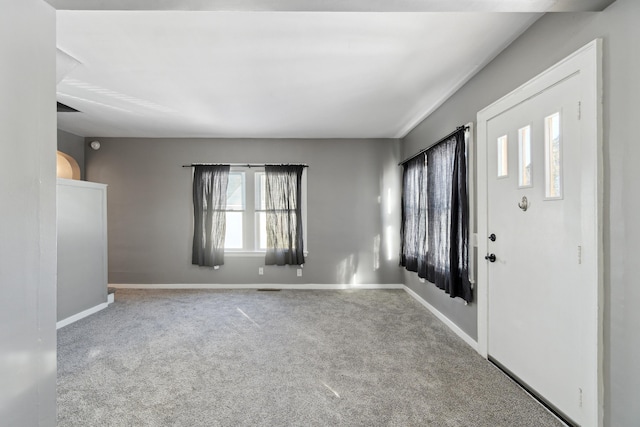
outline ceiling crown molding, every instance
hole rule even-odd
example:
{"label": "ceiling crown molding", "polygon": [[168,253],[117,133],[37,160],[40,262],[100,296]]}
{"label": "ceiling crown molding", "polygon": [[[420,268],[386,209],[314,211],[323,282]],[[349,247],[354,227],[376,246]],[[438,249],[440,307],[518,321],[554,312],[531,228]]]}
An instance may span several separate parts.
{"label": "ceiling crown molding", "polygon": [[535,12],[562,12],[601,11],[616,0],[394,0],[309,0],[305,1],[295,0],[47,0],[56,10],[93,10],[116,11],[205,11],[270,12]]}

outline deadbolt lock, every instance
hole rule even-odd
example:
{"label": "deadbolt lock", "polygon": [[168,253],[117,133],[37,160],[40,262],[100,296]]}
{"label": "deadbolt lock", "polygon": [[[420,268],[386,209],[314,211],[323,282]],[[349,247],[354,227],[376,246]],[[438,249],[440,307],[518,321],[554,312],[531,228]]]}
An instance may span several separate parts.
{"label": "deadbolt lock", "polygon": [[496,255],[492,253],[485,256],[485,259],[493,263],[494,262],[496,261]]}

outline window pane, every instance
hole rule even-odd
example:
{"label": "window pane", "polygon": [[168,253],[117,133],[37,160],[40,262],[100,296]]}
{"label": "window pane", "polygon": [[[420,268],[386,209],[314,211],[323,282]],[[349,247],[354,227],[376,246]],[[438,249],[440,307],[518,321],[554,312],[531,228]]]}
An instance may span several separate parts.
{"label": "window pane", "polygon": [[266,220],[266,212],[256,212],[256,219],[257,229],[256,231],[257,235],[257,239],[258,249],[262,250],[266,250],[267,246]]}
{"label": "window pane", "polygon": [[555,113],[545,119],[545,193],[547,198],[562,198],[562,192],[561,148],[560,127],[560,113]]}
{"label": "window pane", "polygon": [[504,177],[508,176],[508,139],[507,135],[503,135],[497,139],[497,176],[500,177]]}
{"label": "window pane", "polygon": [[532,177],[531,154],[531,126],[527,126],[518,130],[519,145],[519,187],[528,187],[532,186]]}
{"label": "window pane", "polygon": [[229,174],[227,190],[227,210],[244,210],[245,197],[244,190],[245,192],[244,181],[245,176],[243,172],[230,172]]}
{"label": "window pane", "polygon": [[266,188],[266,176],[265,172],[255,172],[255,178],[256,182],[255,187],[256,188],[255,201],[256,210],[265,210],[266,208],[265,196]]}
{"label": "window pane", "polygon": [[225,245],[226,249],[243,249],[243,212],[234,212],[226,211],[226,222]]}

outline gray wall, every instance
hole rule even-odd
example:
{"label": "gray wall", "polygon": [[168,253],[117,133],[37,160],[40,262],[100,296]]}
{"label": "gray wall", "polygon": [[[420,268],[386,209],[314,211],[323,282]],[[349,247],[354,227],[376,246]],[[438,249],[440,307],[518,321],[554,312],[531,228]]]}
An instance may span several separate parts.
{"label": "gray wall", "polygon": [[[395,140],[324,140],[160,139],[88,138],[101,140],[102,148],[98,151],[86,150],[87,179],[108,184],[109,283],[149,284],[154,283],[184,284],[189,283],[257,284],[264,283],[296,284],[301,283],[338,284],[355,282],[367,284],[400,283],[400,271],[398,267],[399,181],[399,142]],[[225,265],[218,270],[191,265],[192,213],[191,188],[191,170],[180,166],[193,162],[255,162],[259,163],[298,162],[308,164],[308,255],[302,278],[296,277],[295,268],[271,266],[265,267],[263,276],[258,276],[258,268],[265,263],[262,257],[225,257]]]}
{"label": "gray wall", "polygon": [[84,137],[57,129],[57,149],[62,152],[69,155],[74,158],[80,167],[81,175],[81,179],[85,180],[85,148],[86,146]]}
{"label": "gray wall", "polygon": [[0,245],[0,378],[0,424],[8,426],[56,426],[56,280],[55,178],[56,174],[55,58],[55,11],[42,0],[7,0],[0,7],[0,136]]}
{"label": "gray wall", "polygon": [[61,321],[86,310],[107,302],[107,199],[106,194],[107,190],[106,185],[83,181],[58,179],[57,191],[57,320]]}
{"label": "gray wall", "polygon": [[[545,15],[440,108],[407,136],[402,143],[402,155],[407,155],[448,133],[456,126],[477,119],[475,113],[595,38],[601,37],[604,41],[604,249],[605,369],[605,423],[610,426],[631,426],[640,423],[640,407],[637,403],[640,389],[640,341],[638,337],[640,288],[632,266],[640,264],[640,223],[637,218],[640,210],[640,193],[637,188],[640,181],[640,169],[637,165],[640,154],[640,145],[634,134],[634,128],[640,116],[640,84],[638,80],[640,73],[640,24],[640,3],[636,0],[618,0],[602,13],[562,13]],[[415,275],[406,273],[403,282],[420,294],[473,337],[477,336],[476,305],[465,307],[429,286],[419,284]]]}

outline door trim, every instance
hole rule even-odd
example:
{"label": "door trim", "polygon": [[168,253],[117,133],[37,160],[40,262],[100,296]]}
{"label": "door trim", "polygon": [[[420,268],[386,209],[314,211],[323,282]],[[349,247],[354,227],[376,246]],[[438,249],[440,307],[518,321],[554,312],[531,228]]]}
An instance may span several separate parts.
{"label": "door trim", "polygon": [[[487,252],[488,220],[488,147],[487,122],[507,110],[528,100],[544,89],[577,73],[580,75],[580,86],[582,94],[580,128],[582,190],[581,197],[581,223],[584,248],[594,248],[582,252],[582,263],[586,273],[583,280],[587,305],[586,310],[593,315],[585,329],[591,347],[586,362],[589,370],[589,384],[585,384],[584,405],[587,409],[585,426],[603,426],[603,240],[602,236],[603,188],[602,143],[603,138],[602,123],[602,39],[596,39],[502,98],[477,113],[477,192],[478,238],[478,259]],[[488,359],[488,266],[486,262],[478,262],[477,286],[476,290],[478,309],[478,352]]]}

